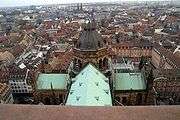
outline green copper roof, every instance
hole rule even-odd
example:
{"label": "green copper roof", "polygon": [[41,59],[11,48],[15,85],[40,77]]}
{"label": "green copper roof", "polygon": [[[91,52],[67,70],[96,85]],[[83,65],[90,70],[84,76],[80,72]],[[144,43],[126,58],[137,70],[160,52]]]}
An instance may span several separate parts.
{"label": "green copper roof", "polygon": [[71,87],[66,104],[66,105],[83,106],[104,106],[109,105],[107,106],[112,106],[112,101],[111,97],[110,88],[108,83],[108,79],[100,72],[90,64],[88,64],[76,77],[73,81],[74,81]]}
{"label": "green copper roof", "polygon": [[145,82],[141,74],[142,73],[118,73],[116,74],[115,89],[118,90],[145,90],[146,88]]}
{"label": "green copper roof", "polygon": [[61,90],[66,89],[67,82],[68,76],[68,74],[39,74],[37,82],[37,89],[40,90],[47,90],[52,89],[52,88],[57,90],[58,88],[58,90],[63,89]]}

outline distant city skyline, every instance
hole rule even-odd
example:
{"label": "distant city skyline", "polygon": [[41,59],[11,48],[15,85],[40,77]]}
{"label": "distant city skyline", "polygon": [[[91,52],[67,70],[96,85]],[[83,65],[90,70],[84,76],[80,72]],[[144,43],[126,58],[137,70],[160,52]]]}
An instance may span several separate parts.
{"label": "distant city skyline", "polygon": [[120,2],[127,1],[169,1],[167,0],[0,0],[0,7],[9,7],[18,6],[22,6],[37,5],[41,5],[56,4],[61,4],[76,3],[85,3],[100,2],[115,2],[122,1]]}

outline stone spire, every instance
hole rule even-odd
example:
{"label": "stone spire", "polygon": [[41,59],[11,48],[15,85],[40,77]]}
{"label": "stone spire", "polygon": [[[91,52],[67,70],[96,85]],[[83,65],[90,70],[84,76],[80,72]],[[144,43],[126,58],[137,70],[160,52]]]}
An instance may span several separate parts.
{"label": "stone spire", "polygon": [[84,29],[80,35],[79,41],[77,43],[76,49],[77,48],[81,50],[88,50],[86,51],[90,50],[88,51],[94,50],[98,50],[98,49],[103,47],[104,45],[104,43],[103,43],[101,35],[96,31],[96,25],[95,21],[89,21],[89,22],[85,24],[83,28],[84,28]]}

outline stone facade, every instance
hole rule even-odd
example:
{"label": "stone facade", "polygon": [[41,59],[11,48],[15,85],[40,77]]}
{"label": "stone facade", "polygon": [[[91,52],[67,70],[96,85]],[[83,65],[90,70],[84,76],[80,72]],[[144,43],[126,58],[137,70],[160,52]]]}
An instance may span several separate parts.
{"label": "stone facade", "polygon": [[179,104],[180,102],[180,92],[179,94],[180,88],[180,82],[175,80],[170,80],[162,79],[158,79],[160,80],[155,80],[153,86],[158,95],[156,97],[157,101],[159,99],[160,101],[160,99],[164,100],[162,99],[167,99],[169,102],[169,104]]}
{"label": "stone facade", "polygon": [[117,104],[119,103],[123,103],[122,104],[123,105],[145,105],[146,103],[146,97],[147,93],[144,91],[125,91],[123,92],[119,91],[115,91],[115,105],[121,105],[121,104]]}
{"label": "stone facade", "polygon": [[121,44],[117,45],[113,45],[112,47],[113,53],[114,51],[116,55],[119,56],[133,58],[139,58],[143,56],[147,57],[151,57],[152,53],[152,48],[151,46],[147,46],[146,48],[146,46],[142,47],[134,46],[129,46],[125,44]]}
{"label": "stone facade", "polygon": [[12,96],[12,92],[10,87],[6,84],[4,83],[0,83],[0,103],[5,104],[12,104],[14,101]]}
{"label": "stone facade", "polygon": [[74,60],[73,62],[74,68],[78,70],[79,68],[79,70],[88,63],[90,63],[88,62],[92,63],[97,66],[100,70],[104,70],[108,68],[108,57],[109,59],[107,48],[103,48],[101,49],[100,49],[96,51],[83,51],[76,49],[74,49]]}
{"label": "stone facade", "polygon": [[95,65],[98,68],[103,71],[107,70],[109,66],[108,67],[109,55],[108,48],[105,44],[102,37],[96,30],[96,25],[93,21],[85,25],[84,29],[80,35],[79,40],[78,40],[76,45],[74,49],[73,50],[74,55],[73,58],[73,70],[77,72],[83,68],[87,63],[91,63]]}
{"label": "stone facade", "polygon": [[35,101],[42,102],[44,104],[48,105],[52,104],[50,105],[54,104],[59,105],[57,104],[62,104],[64,103],[66,98],[67,92],[66,90],[36,90],[38,91],[34,92],[34,95]]}

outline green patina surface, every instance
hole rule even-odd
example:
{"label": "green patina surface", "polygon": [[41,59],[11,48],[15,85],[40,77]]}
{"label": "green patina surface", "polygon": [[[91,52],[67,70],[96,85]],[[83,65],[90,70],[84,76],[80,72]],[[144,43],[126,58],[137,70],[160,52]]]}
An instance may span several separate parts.
{"label": "green patina surface", "polygon": [[70,90],[66,104],[66,105],[81,106],[112,106],[112,101],[111,97],[110,88],[108,82],[105,81],[109,80],[100,72],[90,64],[88,64],[76,77],[74,80],[75,81],[72,85]]}
{"label": "green patina surface", "polygon": [[[37,82],[37,89],[40,90],[48,90],[54,88],[52,89],[58,90],[63,89],[61,90],[66,89],[67,82],[68,76],[68,74],[39,74]],[[51,85],[52,83],[52,87]]]}
{"label": "green patina surface", "polygon": [[146,89],[145,80],[143,78],[141,73],[117,73],[116,76],[115,89],[118,90],[144,90]]}

